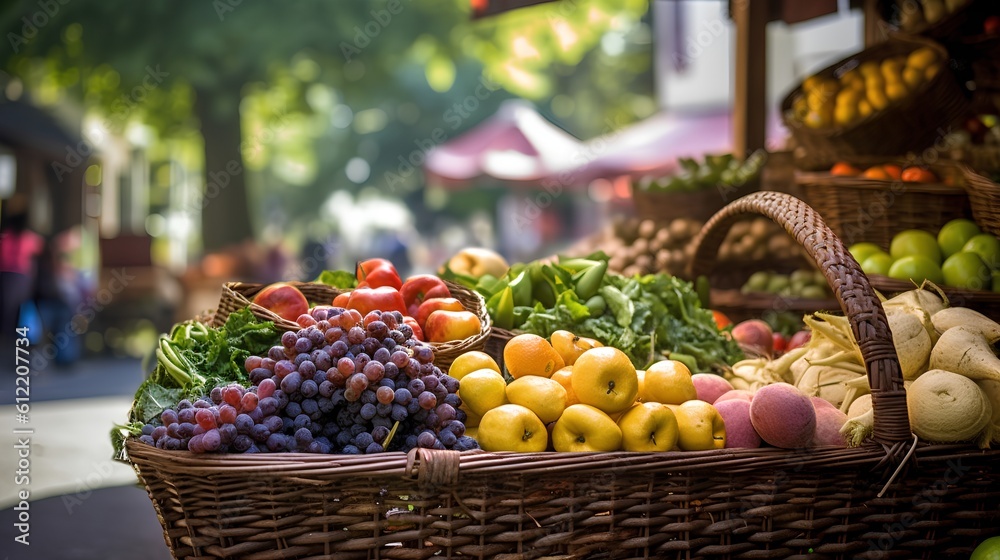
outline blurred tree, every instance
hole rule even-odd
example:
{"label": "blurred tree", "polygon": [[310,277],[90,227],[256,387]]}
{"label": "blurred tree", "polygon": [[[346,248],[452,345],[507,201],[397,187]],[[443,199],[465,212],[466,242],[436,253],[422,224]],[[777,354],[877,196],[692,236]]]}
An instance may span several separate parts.
{"label": "blurred tree", "polygon": [[[0,65],[39,90],[38,96],[73,95],[119,123],[137,119],[168,135],[196,128],[203,138],[206,199],[201,218],[204,248],[211,251],[253,236],[253,224],[244,216],[270,216],[269,207],[278,204],[287,215],[317,215],[321,191],[354,183],[406,196],[421,185],[420,163],[429,147],[456,135],[492,114],[499,103],[512,94],[545,102],[542,109],[569,123],[576,133],[594,134],[606,131],[611,113],[619,126],[643,113],[651,98],[649,53],[628,52],[629,38],[648,9],[647,0],[565,0],[470,23],[468,0],[343,2],[313,0],[278,4],[232,0],[193,3],[156,0],[132,4],[19,0],[0,7],[0,28],[11,48],[0,55]],[[262,212],[250,211],[247,189],[247,169],[263,172],[265,189],[257,202]],[[276,185],[302,186],[278,191]]]}

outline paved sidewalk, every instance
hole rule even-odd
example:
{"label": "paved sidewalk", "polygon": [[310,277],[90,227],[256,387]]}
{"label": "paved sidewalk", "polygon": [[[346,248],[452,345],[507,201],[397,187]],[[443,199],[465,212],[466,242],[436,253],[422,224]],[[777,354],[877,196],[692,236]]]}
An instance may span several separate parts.
{"label": "paved sidewalk", "polygon": [[59,496],[30,503],[30,520],[29,547],[15,542],[15,511],[11,509],[0,510],[0,560],[170,560],[171,556],[165,543],[162,530],[145,490],[132,486],[120,486],[96,491],[69,511]]}
{"label": "paved sidewalk", "polygon": [[[114,423],[123,423],[132,401],[131,396],[113,396],[108,397],[39,402],[31,402],[28,424],[15,423],[16,412],[13,405],[0,406],[0,449],[13,450],[19,438],[30,437],[29,470],[29,482],[25,485],[15,484],[15,473],[18,469],[18,453],[7,451],[0,453],[0,474],[6,482],[0,486],[0,508],[12,507],[19,490],[28,489],[32,501],[64,494],[67,503],[88,495],[90,491],[101,488],[136,483],[137,477],[129,466],[112,460],[110,433]],[[32,429],[35,433],[27,435],[14,434],[12,429]]]}

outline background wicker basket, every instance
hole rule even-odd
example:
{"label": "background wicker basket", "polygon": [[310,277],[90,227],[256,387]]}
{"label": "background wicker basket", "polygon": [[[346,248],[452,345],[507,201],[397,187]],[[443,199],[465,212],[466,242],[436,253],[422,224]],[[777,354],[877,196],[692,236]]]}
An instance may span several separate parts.
{"label": "background wicker basket", "polygon": [[796,199],[775,193],[757,193],[733,203],[709,222],[701,234],[695,272],[710,262],[732,220],[741,213],[761,213],[780,223],[799,240],[822,268],[858,336],[873,391],[876,444],[854,449],[818,448],[806,450],[756,449],[655,453],[497,453],[420,450],[364,456],[328,456],[301,454],[203,455],[157,449],[131,440],[126,444],[130,460],[146,486],[175,559],[240,558],[258,560],[305,558],[381,558],[424,559],[432,556],[486,558],[807,558],[943,558],[969,554],[979,540],[994,534],[1000,520],[1000,451],[981,451],[969,445],[919,445],[910,433],[903,382],[884,312],[858,265],[812,209]]}
{"label": "background wicker basket", "polygon": [[676,219],[685,218],[704,222],[730,202],[759,189],[760,181],[759,175],[740,187],[719,186],[691,192],[652,192],[632,187],[633,202],[637,218],[648,219],[661,223],[667,223]]}
{"label": "background wicker basket", "polygon": [[[785,97],[781,107],[783,120],[797,145],[795,157],[799,165],[808,168],[828,167],[835,162],[848,157],[868,155],[891,156],[924,149],[932,145],[949,125],[965,116],[969,109],[969,102],[955,77],[946,65],[931,80],[923,84],[918,91],[846,127],[839,126],[822,129],[808,128],[792,115],[792,102],[803,93],[799,85]],[[865,61],[878,61],[891,56],[908,53],[923,46],[936,50],[941,60],[946,60],[948,56],[944,48],[930,40],[894,34],[888,41],[876,45],[820,71],[816,75],[823,78],[835,77]]]}
{"label": "background wicker basket", "polygon": [[1000,236],[1000,185],[978,172],[965,165],[962,169],[965,179],[965,186],[970,200],[972,215],[982,230]]}
{"label": "background wicker basket", "polygon": [[[474,350],[483,350],[491,332],[492,322],[486,309],[485,301],[478,293],[456,283],[445,281],[453,297],[459,300],[466,309],[476,314],[480,318],[481,328],[479,334],[459,341],[427,343],[434,349],[434,363],[445,372],[454,359],[463,353]],[[273,321],[277,327],[283,330],[297,331],[301,328],[297,323],[283,319],[267,309],[252,303],[253,297],[267,285],[253,283],[231,282],[224,285],[219,305],[213,317],[212,324],[220,327],[232,312],[249,307],[254,315],[266,321]],[[330,305],[334,297],[343,291],[324,284],[299,282],[288,282],[303,292],[311,304],[322,305]]]}
{"label": "background wicker basket", "polygon": [[[833,176],[828,172],[796,172],[796,182],[802,190],[804,201],[821,213],[827,225],[848,245],[863,241],[873,242],[888,250],[893,235],[907,229],[923,229],[936,235],[939,228],[952,219],[973,216],[968,195],[962,185],[966,180],[961,168],[951,163],[943,162],[928,166],[947,183],[913,183],[852,177]],[[849,158],[848,162],[864,167],[878,163],[890,163],[907,164],[904,160],[865,158]]]}
{"label": "background wicker basket", "polygon": [[[900,29],[902,32],[921,35],[945,43],[956,41],[969,34],[970,27],[978,23],[980,29],[984,18],[994,10],[994,0],[968,0],[968,2],[951,13],[946,15],[934,24],[923,23],[912,28]],[[892,28],[898,28],[899,17],[902,10],[913,9],[922,9],[917,5],[915,6],[912,0],[882,0],[879,7],[885,24]]]}

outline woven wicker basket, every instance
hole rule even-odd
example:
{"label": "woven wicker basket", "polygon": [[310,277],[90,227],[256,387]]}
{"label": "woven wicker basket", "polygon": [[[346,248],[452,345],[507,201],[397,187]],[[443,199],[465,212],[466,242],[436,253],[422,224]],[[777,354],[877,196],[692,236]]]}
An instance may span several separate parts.
{"label": "woven wicker basket", "polygon": [[1000,451],[981,451],[970,445],[933,445],[916,441],[909,429],[903,381],[884,312],[858,265],[812,209],[796,199],[775,193],[758,193],[732,203],[703,229],[694,272],[706,268],[733,219],[744,213],[761,213],[781,224],[803,244],[827,276],[859,340],[874,395],[875,442],[857,449],[817,448],[806,450],[756,449],[655,453],[494,453],[421,450],[365,456],[328,456],[301,454],[203,455],[161,450],[131,440],[126,444],[129,457],[146,487],[163,527],[166,542],[176,559],[240,558],[250,560],[372,558],[426,559],[432,556],[513,559],[542,558],[629,558],[724,559],[747,558],[966,558],[979,541],[996,533],[1000,519]]}
{"label": "woven wicker basket", "polygon": [[[463,286],[449,281],[445,281],[453,297],[459,300],[466,309],[476,314],[480,318],[481,328],[479,334],[459,341],[427,343],[434,349],[434,363],[445,372],[457,356],[469,351],[483,349],[490,335],[492,323],[481,295]],[[283,330],[297,331],[301,328],[297,323],[283,319],[271,311],[251,302],[252,298],[267,285],[236,282],[224,284],[220,302],[212,321],[213,326],[222,326],[230,313],[249,307],[254,315],[261,319],[274,322],[277,327]],[[311,304],[330,305],[334,297],[343,291],[327,285],[317,283],[289,282],[304,294]]]}
{"label": "woven wicker basket", "polygon": [[[803,92],[800,85],[786,96],[781,106],[783,121],[797,144],[794,156],[800,165],[809,168],[827,167],[839,160],[850,157],[868,155],[891,156],[924,149],[932,145],[947,130],[949,125],[967,114],[969,103],[958,82],[946,66],[917,91],[879,111],[846,127],[839,126],[822,129],[808,128],[792,115],[792,103]],[[817,76],[825,78],[836,76],[862,62],[873,60],[879,61],[890,56],[908,53],[924,45],[938,51],[941,60],[947,60],[947,52],[940,45],[925,39],[894,34],[891,39],[841,61],[819,72]]]}
{"label": "woven wicker basket", "polygon": [[971,204],[972,215],[979,226],[985,231],[1000,236],[1000,185],[965,165],[962,170],[965,177],[965,185]]}
{"label": "woven wicker basket", "polygon": [[[905,33],[922,35],[944,43],[959,41],[967,34],[970,27],[977,23],[981,26],[982,21],[990,11],[994,0],[968,0],[967,3],[933,24],[924,23],[916,27],[900,30]],[[883,0],[880,7],[887,26],[889,21],[898,21],[898,11],[917,4],[908,0]]]}
{"label": "woven wicker basket", "polygon": [[[961,169],[952,163],[944,162],[928,166],[948,183],[913,183],[852,177],[833,176],[826,172],[796,172],[796,182],[802,189],[804,201],[821,213],[827,226],[849,245],[862,241],[869,241],[888,249],[894,235],[902,230],[917,229],[929,231],[936,235],[940,227],[952,219],[973,216],[968,195],[961,185],[966,181]],[[848,160],[852,163],[864,162],[864,166],[876,163],[892,163],[893,161],[853,158]],[[895,163],[906,164],[902,159]]]}
{"label": "woven wicker basket", "polygon": [[704,222],[730,202],[759,189],[760,179],[758,175],[743,185],[736,187],[719,186],[691,192],[651,192],[633,187],[632,192],[633,202],[636,214],[641,219],[648,219],[661,223],[669,223],[676,219],[685,218]]}

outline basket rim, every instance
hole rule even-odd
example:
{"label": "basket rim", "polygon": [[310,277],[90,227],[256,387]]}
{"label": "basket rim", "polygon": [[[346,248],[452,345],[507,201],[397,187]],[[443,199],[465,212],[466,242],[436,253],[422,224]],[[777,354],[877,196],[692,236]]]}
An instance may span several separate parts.
{"label": "basket rim", "polygon": [[[805,465],[838,467],[844,465],[877,464],[885,461],[887,449],[872,442],[853,448],[830,446],[801,449],[785,449],[774,447],[715,449],[700,451],[634,452],[515,452],[459,451],[416,449],[407,452],[389,452],[367,455],[316,454],[295,452],[250,454],[218,453],[197,454],[180,450],[163,450],[138,441],[134,436],[126,440],[127,462],[140,470],[148,466],[162,472],[211,476],[232,474],[267,477],[281,476],[311,478],[330,481],[348,477],[417,477],[419,470],[444,468],[458,471],[452,474],[569,474],[595,472],[631,473],[653,470],[722,471],[739,472],[788,467],[790,461]],[[950,458],[956,454],[1000,456],[1000,449],[980,450],[970,443],[935,443],[919,441],[916,445],[917,453],[946,453]],[[438,465],[414,464],[413,455],[421,455],[427,463],[439,458]]]}

